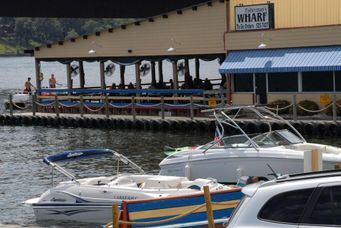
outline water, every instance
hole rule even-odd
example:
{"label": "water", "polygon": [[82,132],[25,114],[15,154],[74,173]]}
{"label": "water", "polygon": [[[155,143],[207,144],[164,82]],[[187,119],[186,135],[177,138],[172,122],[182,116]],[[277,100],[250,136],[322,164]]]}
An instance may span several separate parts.
{"label": "water", "polygon": [[[11,226],[18,227],[22,226],[37,227],[53,226],[58,227],[70,227],[70,224],[42,224],[36,224],[32,210],[21,203],[26,200],[38,196],[51,187],[50,170],[42,161],[43,156],[62,151],[83,148],[111,148],[127,156],[148,172],[158,173],[158,164],[164,156],[162,152],[164,145],[179,146],[202,144],[211,139],[211,135],[197,135],[182,133],[169,133],[134,131],[127,131],[60,128],[56,129],[41,127],[20,127],[0,126],[0,133],[0,226]],[[22,91],[24,83],[28,77],[32,77],[35,85],[34,57],[7,57],[0,59],[0,112],[5,112],[3,105],[3,100],[8,97],[9,93]],[[41,67],[44,74],[43,86],[47,86],[48,78],[51,73],[55,74],[58,82],[65,86],[66,82],[66,66],[59,63],[43,63]],[[86,86],[99,86],[99,63],[85,63]],[[219,78],[217,61],[207,62],[201,61],[201,68],[202,78]],[[74,168],[87,172],[94,170],[97,174],[112,170],[110,164],[99,165],[93,162],[74,166]],[[135,81],[134,70],[134,65],[126,68],[126,82]],[[167,82],[171,77],[171,63],[164,61],[164,77]],[[107,84],[119,83],[119,74],[117,70],[112,77],[107,77]],[[150,82],[150,75],[142,78],[142,83]],[[194,62],[190,61],[190,66],[194,73]],[[78,78],[74,78],[75,85],[79,84]],[[75,227],[84,226],[76,223]]]}
{"label": "water", "polygon": [[[0,133],[0,226],[11,227],[85,227],[84,224],[36,224],[32,210],[21,203],[26,200],[38,196],[47,189],[51,187],[50,170],[42,161],[43,156],[62,151],[83,148],[111,148],[127,156],[148,172],[158,173],[158,163],[164,158],[163,147],[169,145],[177,147],[202,144],[212,139],[214,135],[206,134],[189,134],[182,132],[172,133],[133,131],[99,130],[87,129],[28,127],[0,126]],[[27,77],[34,75],[34,59],[29,57],[22,58],[0,58],[0,103],[11,92],[21,90]],[[49,74],[54,73],[60,83],[65,83],[66,79],[64,66],[57,63],[43,63],[42,68],[45,75],[44,86]],[[100,164],[93,162],[76,165],[72,168],[81,170],[89,174],[94,174],[91,170],[100,173],[111,170],[111,165],[107,162]],[[98,63],[86,64],[87,76],[87,85],[98,85]],[[203,68],[203,64],[201,70],[209,77],[217,77],[215,72],[217,68],[213,60],[213,67]],[[336,139],[318,140],[312,141],[341,146],[341,142]],[[127,68],[127,74],[128,82],[134,78],[133,69]],[[168,79],[166,75],[171,75],[170,67],[165,67],[165,79]],[[117,72],[110,80],[118,80]],[[88,227],[98,227],[89,224]]]}
{"label": "water", "polygon": [[[21,226],[36,226],[33,211],[28,207],[21,205],[24,200],[38,196],[44,191],[51,187],[50,168],[42,162],[42,157],[60,151],[82,148],[111,148],[116,150],[133,160],[147,172],[158,173],[158,163],[164,158],[163,149],[163,145],[170,145],[177,146],[201,144],[208,141],[212,136],[208,135],[199,137],[197,135],[185,134],[136,131],[99,130],[85,129],[57,129],[41,127],[11,127],[5,126],[1,127],[0,136],[1,147],[0,162],[0,223],[5,224],[17,224]],[[72,169],[79,169],[89,172],[93,170],[99,173],[112,170],[109,164],[101,165],[94,163],[86,163],[78,166],[74,161]]]}

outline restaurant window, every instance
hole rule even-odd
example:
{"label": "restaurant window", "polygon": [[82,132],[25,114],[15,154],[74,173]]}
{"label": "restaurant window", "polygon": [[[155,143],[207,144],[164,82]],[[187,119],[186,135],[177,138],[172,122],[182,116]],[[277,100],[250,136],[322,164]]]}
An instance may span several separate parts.
{"label": "restaurant window", "polygon": [[234,74],[234,91],[237,92],[253,92],[253,74]]}
{"label": "restaurant window", "polygon": [[268,91],[271,92],[297,92],[298,90],[298,73],[296,72],[289,72],[285,73],[268,73]]}
{"label": "restaurant window", "polygon": [[335,74],[335,90],[337,91],[341,91],[341,71],[336,71]]}
{"label": "restaurant window", "polygon": [[326,71],[323,71],[319,72],[302,72],[302,91],[306,92],[317,91],[315,92],[326,91],[333,91],[333,73],[332,71],[324,72]]}

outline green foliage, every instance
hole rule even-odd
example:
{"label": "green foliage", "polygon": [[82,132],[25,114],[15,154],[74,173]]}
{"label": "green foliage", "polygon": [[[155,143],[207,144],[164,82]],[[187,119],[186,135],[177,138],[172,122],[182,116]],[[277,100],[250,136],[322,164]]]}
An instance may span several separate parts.
{"label": "green foliage", "polygon": [[[279,111],[278,109],[278,114],[287,114],[289,113],[290,107],[288,107],[290,104],[290,102],[286,100],[277,100],[270,102],[267,106],[272,109],[277,109],[278,107]],[[275,113],[277,112],[273,110],[270,111],[273,111]],[[284,108],[286,109],[281,109]],[[285,108],[286,107],[288,108]]]}
{"label": "green foliage", "polygon": [[0,17],[0,55],[9,54],[14,55],[18,53],[22,53],[24,49],[28,49],[45,44],[67,39],[87,34],[91,34],[97,31],[101,31],[110,28],[114,28],[127,23],[133,22],[135,19],[85,19],[63,18],[16,18]]}
{"label": "green foliage", "polygon": [[312,112],[306,111],[304,110],[299,107],[300,106],[307,110],[314,111],[319,110],[318,104],[312,101],[308,100],[301,100],[297,105],[297,114],[300,115],[305,116],[317,114]]}

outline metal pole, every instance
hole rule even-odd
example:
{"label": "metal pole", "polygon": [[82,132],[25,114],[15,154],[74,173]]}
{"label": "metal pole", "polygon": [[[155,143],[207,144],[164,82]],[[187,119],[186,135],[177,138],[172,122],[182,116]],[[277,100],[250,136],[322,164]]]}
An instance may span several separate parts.
{"label": "metal pole", "polygon": [[165,119],[165,115],[164,110],[165,112],[164,107],[164,98],[165,97],[161,96],[161,118],[164,119]]}
{"label": "metal pole", "polygon": [[297,114],[296,99],[296,93],[295,95],[294,93],[292,102],[293,108],[293,120],[296,121],[297,121]]}
{"label": "metal pole", "polygon": [[55,97],[55,108],[56,116],[59,117],[59,109],[58,98],[56,94]]}
{"label": "metal pole", "polygon": [[36,94],[34,94],[36,93],[32,94],[32,115],[35,116],[36,114],[36,107],[37,109],[36,104],[37,99],[36,98]]}
{"label": "metal pole", "polygon": [[80,111],[81,117],[84,117],[84,102],[83,95],[80,95]]}
{"label": "metal pole", "polygon": [[117,205],[116,203],[112,205],[112,216],[113,222],[112,220],[113,228],[119,228],[119,216],[120,212],[119,210],[118,203]]}
{"label": "metal pole", "polygon": [[211,199],[209,188],[208,186],[204,186],[204,195],[206,207],[207,212],[208,224],[208,228],[215,228],[213,212],[212,210]]}
{"label": "metal pole", "polygon": [[109,105],[108,96],[109,95],[105,94],[105,109],[106,117],[109,118]]}
{"label": "metal pole", "polygon": [[191,94],[190,99],[190,117],[192,121],[194,118],[194,111],[193,107],[194,109],[193,104],[193,97]]}
{"label": "metal pole", "polygon": [[133,120],[136,120],[136,116],[135,103],[135,98],[133,95],[132,100],[132,110]]}
{"label": "metal pole", "polygon": [[11,94],[9,94],[9,102],[10,116],[13,116],[13,95]]}
{"label": "metal pole", "polygon": [[333,114],[333,120],[334,122],[337,121],[337,111],[336,100],[336,96],[334,93],[333,98],[333,108],[332,106]]}

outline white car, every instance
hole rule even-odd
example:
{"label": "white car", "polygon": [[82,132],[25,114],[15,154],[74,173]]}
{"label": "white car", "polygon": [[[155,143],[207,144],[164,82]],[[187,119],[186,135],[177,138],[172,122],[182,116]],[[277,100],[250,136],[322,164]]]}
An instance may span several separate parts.
{"label": "white car", "polygon": [[242,191],[245,195],[238,206],[234,211],[226,227],[250,228],[287,227],[285,228],[328,227],[341,227],[341,171],[334,170],[328,171],[283,176],[267,182],[261,182],[249,185],[243,188]]}

